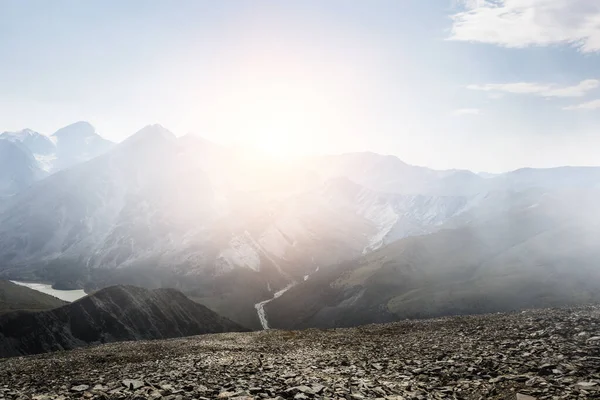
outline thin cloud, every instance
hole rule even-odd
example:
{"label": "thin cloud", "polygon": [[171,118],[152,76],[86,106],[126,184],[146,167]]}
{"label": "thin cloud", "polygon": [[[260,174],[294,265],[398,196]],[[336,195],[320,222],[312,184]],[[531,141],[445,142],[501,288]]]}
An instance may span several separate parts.
{"label": "thin cloud", "polygon": [[462,116],[475,115],[479,115],[480,113],[480,109],[474,108],[461,108],[463,109],[458,109],[454,110],[451,114],[454,116]]}
{"label": "thin cloud", "polygon": [[600,99],[596,100],[594,100],[587,102],[579,104],[566,107],[564,107],[564,110],[591,110],[600,109]]}
{"label": "thin cloud", "polygon": [[600,1],[593,0],[469,0],[461,2],[466,10],[452,15],[453,23],[450,40],[486,43],[512,48],[521,48],[531,46],[546,46],[562,44],[576,48],[582,52],[587,53],[600,51]]}
{"label": "thin cloud", "polygon": [[468,85],[466,89],[490,92],[501,92],[517,94],[526,94],[544,97],[581,97],[585,95],[590,91],[600,86],[600,81],[592,79],[582,81],[576,85],[568,86],[562,86],[555,84],[544,84],[524,82],[498,84]]}

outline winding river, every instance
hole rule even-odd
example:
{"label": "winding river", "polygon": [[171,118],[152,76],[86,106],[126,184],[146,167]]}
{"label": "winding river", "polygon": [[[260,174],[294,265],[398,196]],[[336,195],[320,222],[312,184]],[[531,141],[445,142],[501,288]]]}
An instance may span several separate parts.
{"label": "winding river", "polygon": [[274,294],[272,298],[255,304],[255,306],[262,328],[266,330],[270,329],[265,309],[264,310],[265,305],[277,298],[281,296],[287,291],[293,287],[298,283],[296,282],[292,282],[287,286]]}

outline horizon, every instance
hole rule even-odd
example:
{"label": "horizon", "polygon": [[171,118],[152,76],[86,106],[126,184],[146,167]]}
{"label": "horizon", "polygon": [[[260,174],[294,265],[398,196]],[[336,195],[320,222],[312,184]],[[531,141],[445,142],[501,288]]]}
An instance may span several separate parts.
{"label": "horizon", "polygon": [[[229,3],[180,1],[177,8],[161,1],[120,3],[115,1],[76,3],[65,0],[50,3],[30,0],[0,6],[0,21],[3,27],[0,50],[13,56],[0,66],[0,131],[15,131],[26,127],[48,134],[75,120],[90,121],[104,138],[118,143],[148,121],[160,121],[179,136],[192,132],[218,144],[258,148],[279,158],[367,151],[391,154],[408,163],[436,169],[464,169],[497,173],[527,167],[540,168],[595,165],[597,157],[594,150],[599,145],[600,71],[600,30],[585,22],[600,14],[600,6],[585,1],[449,0],[357,3],[308,1],[300,3],[237,0]],[[504,28],[512,22],[511,34]]]}
{"label": "horizon", "polygon": [[[466,169],[467,168],[454,168],[438,169],[423,165],[409,163],[394,154],[380,153],[368,150],[358,151],[352,151],[336,153],[314,153],[310,154],[294,155],[287,157],[279,157],[260,148],[244,146],[243,144],[229,143],[220,143],[194,132],[182,134],[178,134],[162,124],[157,123],[147,125],[118,141],[113,143],[117,145],[138,133],[149,127],[158,126],[170,132],[178,139],[188,136],[192,136],[216,145],[231,149],[240,149],[258,153],[272,161],[279,163],[296,162],[303,159],[314,157],[341,156],[356,154],[371,154],[386,157],[394,157],[400,161],[410,166],[425,168],[438,171],[468,171],[478,175],[490,175],[495,176],[526,169],[548,169],[571,168],[600,168],[600,165],[559,165],[547,167],[542,167],[522,166],[514,169],[498,171]],[[95,129],[94,125],[87,121],[80,120],[64,126],[60,127],[51,133],[40,132],[30,128],[25,128],[15,131],[4,131],[0,130],[0,135],[7,133],[13,134],[28,131],[40,134],[46,137],[51,138],[58,130],[75,124],[82,123],[90,124]],[[106,139],[102,134],[96,131],[99,136]]]}

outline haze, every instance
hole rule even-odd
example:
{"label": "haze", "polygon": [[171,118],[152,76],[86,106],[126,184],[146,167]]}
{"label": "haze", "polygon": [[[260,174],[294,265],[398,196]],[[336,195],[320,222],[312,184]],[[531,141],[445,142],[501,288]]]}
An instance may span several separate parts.
{"label": "haze", "polygon": [[[587,22],[600,15],[599,6],[585,0],[423,1],[371,1],[367,2],[189,1],[103,1],[81,2],[59,0],[0,2],[0,132],[29,128],[48,134],[76,120],[90,121],[102,136],[117,143],[149,123],[160,123],[179,135],[192,132],[218,143],[256,147],[282,159],[304,155],[367,151],[396,155],[408,163],[436,168],[461,168],[499,172],[526,166],[597,165],[598,134],[600,28]],[[508,16],[514,16],[510,30],[506,28]]]}

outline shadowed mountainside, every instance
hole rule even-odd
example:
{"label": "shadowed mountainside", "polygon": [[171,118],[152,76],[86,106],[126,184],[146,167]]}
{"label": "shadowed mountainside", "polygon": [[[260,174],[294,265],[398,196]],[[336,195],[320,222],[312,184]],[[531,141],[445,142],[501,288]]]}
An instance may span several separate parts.
{"label": "shadowed mountainside", "polygon": [[0,316],[0,356],[5,357],[40,353],[75,348],[93,344],[130,340],[161,339],[211,333],[235,331],[246,331],[246,329],[186,297],[179,291],[172,289],[149,290],[131,286],[113,286],[99,291],[70,304],[53,310],[37,312],[12,312]]}

